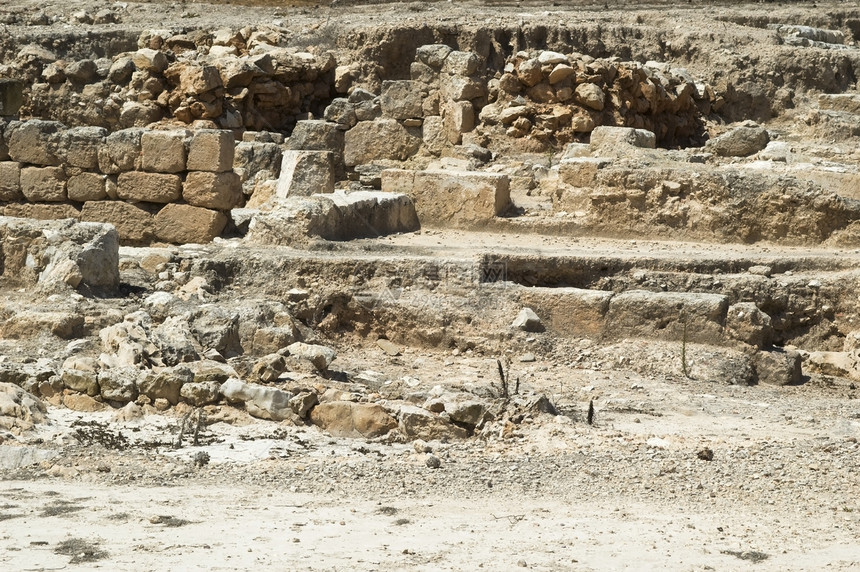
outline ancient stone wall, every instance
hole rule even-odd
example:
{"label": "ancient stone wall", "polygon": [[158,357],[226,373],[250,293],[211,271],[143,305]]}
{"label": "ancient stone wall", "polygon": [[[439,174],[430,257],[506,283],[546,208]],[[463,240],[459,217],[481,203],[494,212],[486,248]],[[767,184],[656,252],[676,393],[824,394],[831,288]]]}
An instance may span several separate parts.
{"label": "ancient stone wall", "polygon": [[51,219],[69,218],[113,224],[125,244],[147,244],[154,241],[178,243],[207,242],[222,232],[228,221],[226,212],[243,202],[240,176],[233,171],[234,134],[227,130],[161,130],[130,128],[109,133],[101,127],[67,127],[57,121],[10,121],[0,126],[0,203],[5,216]]}

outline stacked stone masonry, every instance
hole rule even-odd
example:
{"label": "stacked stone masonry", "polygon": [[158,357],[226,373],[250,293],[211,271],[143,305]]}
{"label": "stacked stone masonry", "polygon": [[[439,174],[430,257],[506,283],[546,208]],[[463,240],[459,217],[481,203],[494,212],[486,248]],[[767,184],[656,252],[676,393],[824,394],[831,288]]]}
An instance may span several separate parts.
{"label": "stacked stone masonry", "polygon": [[3,215],[44,219],[74,218],[83,221],[111,223],[116,227],[121,240],[128,244],[209,242],[223,231],[228,221],[227,211],[244,203],[241,177],[233,171],[234,137],[230,130],[157,130],[130,128],[110,133],[99,127],[66,127],[58,122],[33,120],[0,123],[0,198]]}

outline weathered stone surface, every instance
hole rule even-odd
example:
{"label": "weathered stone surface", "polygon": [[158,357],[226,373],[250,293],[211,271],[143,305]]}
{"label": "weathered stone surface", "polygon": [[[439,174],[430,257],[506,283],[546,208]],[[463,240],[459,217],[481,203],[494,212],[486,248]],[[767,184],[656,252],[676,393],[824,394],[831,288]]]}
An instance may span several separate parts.
{"label": "weathered stone surface", "polygon": [[289,404],[292,411],[301,419],[306,419],[312,408],[319,403],[318,394],[314,391],[302,391],[291,398]]}
{"label": "weathered stone surface", "polygon": [[335,98],[332,102],[324,111],[324,118],[330,122],[336,123],[344,129],[348,129],[354,126],[358,120],[355,111],[354,104],[345,98]]}
{"label": "weathered stone surface", "polygon": [[603,111],[605,104],[605,95],[603,91],[599,86],[589,83],[584,83],[577,86],[575,93],[575,98],[577,102],[587,107],[596,111]]}
{"label": "weathered stone surface", "polygon": [[330,240],[346,240],[381,236],[392,233],[413,231],[420,228],[412,200],[405,194],[368,191],[345,193],[339,191],[328,195],[316,195],[308,198],[293,197],[279,201],[278,208],[270,213],[260,213],[252,216],[246,240],[253,243],[286,245],[306,242],[311,237],[320,237]]}
{"label": "weathered stone surface", "polygon": [[802,378],[801,359],[799,352],[788,350],[775,350],[771,351],[762,351],[755,354],[753,362],[757,376],[758,382],[773,385],[799,384]]}
{"label": "weathered stone surface", "polygon": [[4,210],[4,215],[9,217],[28,218],[45,221],[52,220],[58,220],[70,218],[76,219],[80,219],[80,210],[73,205],[68,203],[13,203],[7,205]]}
{"label": "weathered stone surface", "polygon": [[61,202],[67,200],[65,171],[59,167],[26,167],[21,169],[20,180],[22,193],[30,202]]}
{"label": "weathered stone surface", "polygon": [[610,159],[599,157],[577,157],[561,161],[559,165],[559,179],[566,184],[576,187],[590,187],[595,184],[599,170],[608,167],[611,163]]}
{"label": "weathered stone surface", "polygon": [[752,302],[745,302],[732,305],[728,309],[726,321],[726,333],[733,338],[758,348],[762,348],[770,345],[773,333],[770,316],[763,312]]}
{"label": "weathered stone surface", "polygon": [[510,203],[509,179],[506,175],[467,171],[445,170],[411,171],[389,169],[382,172],[382,188],[384,192],[399,192],[411,196],[415,203],[415,208],[422,225],[470,228],[484,225],[505,211]]}
{"label": "weathered stone surface", "polygon": [[201,171],[194,171],[187,174],[182,193],[183,199],[190,205],[212,209],[227,210],[240,205],[242,200],[241,183],[238,175],[231,172],[216,173]]}
{"label": "weathered stone surface", "polygon": [[176,405],[181,400],[181,388],[185,383],[189,383],[193,381],[193,374],[186,368],[180,366],[172,368],[164,369],[156,372],[151,370],[140,376],[138,383],[139,392],[149,397],[153,400],[158,399],[166,399],[172,405]]}
{"label": "weathered stone surface", "polygon": [[441,70],[448,55],[453,51],[449,46],[442,44],[431,44],[422,46],[416,49],[416,59],[436,70]]}
{"label": "weathered stone surface", "polygon": [[17,433],[32,430],[36,425],[46,422],[46,408],[39,398],[19,387],[8,383],[0,383],[0,429]]}
{"label": "weathered stone surface", "polygon": [[243,403],[248,413],[255,417],[280,421],[291,417],[290,399],[294,396],[289,393],[278,389],[259,385],[246,383],[238,379],[230,378],[221,387],[221,392],[227,400],[233,403]]}
{"label": "weathered stone surface", "polygon": [[370,438],[379,437],[386,434],[397,427],[397,421],[378,404],[360,403],[345,401],[332,401],[317,405],[310,412],[309,418],[313,424],[333,435],[339,437]]}
{"label": "weathered stone surface", "polygon": [[545,329],[539,316],[530,308],[527,307],[522,309],[514,320],[511,325],[512,328],[528,332],[541,332]]}
{"label": "weathered stone surface", "polygon": [[199,171],[222,172],[229,171],[233,168],[234,150],[234,137],[232,131],[226,130],[197,130],[190,139],[186,168],[190,171]]}
{"label": "weathered stone surface", "polygon": [[138,171],[131,171],[120,173],[117,179],[117,195],[120,199],[156,203],[168,203],[178,200],[182,194],[182,181],[179,175]]}
{"label": "weathered stone surface", "polygon": [[62,133],[61,142],[66,151],[65,156],[67,163],[72,166],[93,170],[98,168],[98,156],[99,148],[104,145],[108,134],[106,129],[99,127],[87,127],[70,128]]}
{"label": "weathered stone surface", "polygon": [[290,356],[309,361],[318,371],[326,371],[331,363],[336,357],[336,351],[326,346],[314,344],[308,344],[301,342],[296,342],[287,347]]}
{"label": "weathered stone surface", "polygon": [[673,340],[682,340],[686,334],[687,341],[703,343],[720,343],[723,337],[723,328],[728,308],[728,300],[725,296],[716,294],[636,291],[627,291],[616,295],[610,300],[606,320],[606,333],[614,338],[629,337],[637,337]]}
{"label": "weathered stone surface", "polygon": [[102,222],[111,224],[116,228],[120,241],[127,244],[148,244],[154,236],[154,229],[153,216],[150,211],[145,209],[138,205],[121,201],[89,201],[84,204],[81,213],[81,221]]}
{"label": "weathered stone surface", "polygon": [[59,122],[39,120],[30,120],[21,122],[12,122],[6,129],[5,135],[9,155],[14,161],[43,166],[56,166],[61,164],[65,158],[61,142],[61,132],[66,127]]}
{"label": "weathered stone surface", "polygon": [[23,196],[21,189],[20,177],[21,173],[21,163],[10,161],[4,161],[0,163],[0,201],[5,202],[20,200]]}
{"label": "weathered stone surface", "polygon": [[466,101],[450,102],[445,106],[443,118],[447,136],[450,143],[456,145],[462,141],[462,134],[472,131],[475,127],[475,115],[474,108],[470,102]]}
{"label": "weathered stone surface", "polygon": [[535,309],[538,314],[546,318],[546,327],[557,335],[576,337],[595,337],[602,334],[606,315],[613,293],[604,291],[569,288],[530,287],[522,290],[519,295],[519,301]]}
{"label": "weathered stone surface", "polygon": [[62,381],[64,386],[70,389],[93,397],[100,394],[100,388],[98,380],[98,371],[94,369],[92,370],[83,370],[64,368],[62,374]]}
{"label": "weathered stone surface", "polygon": [[223,357],[232,357],[240,354],[242,350],[239,334],[239,315],[214,305],[208,304],[199,308],[191,317],[190,321],[191,331],[204,349],[213,349],[219,352]]}
{"label": "weathered stone surface", "polygon": [[101,370],[98,375],[98,381],[102,398],[106,400],[121,403],[127,403],[136,399],[138,395],[137,379],[140,373],[139,369],[129,366]]}
{"label": "weathered stone surface", "polygon": [[95,201],[102,200],[107,198],[106,187],[106,180],[107,176],[98,173],[86,172],[69,177],[67,184],[67,194],[69,200],[78,202]]}
{"label": "weathered stone surface", "polygon": [[99,147],[98,156],[99,170],[106,174],[117,174],[124,171],[132,171],[141,167],[141,139],[144,129],[134,127],[113,132],[105,139],[105,144]]}
{"label": "weathered stone surface", "polygon": [[137,69],[157,73],[164,72],[168,66],[168,61],[166,55],[160,51],[148,48],[143,48],[131,54],[131,59]]}
{"label": "weathered stone surface", "polygon": [[520,62],[517,68],[517,76],[522,83],[528,87],[533,87],[542,81],[543,77],[540,63],[536,58],[532,58]]}
{"label": "weathered stone surface", "polygon": [[233,162],[233,170],[240,178],[243,188],[243,192],[247,195],[252,195],[257,181],[275,180],[279,177],[282,158],[282,149],[279,144],[268,142],[243,142],[236,144]]}
{"label": "weathered stone surface", "polygon": [[737,127],[707,142],[706,149],[720,156],[746,156],[751,155],[765,148],[769,140],[767,129],[754,124]]}
{"label": "weathered stone surface", "polygon": [[[385,159],[404,160],[413,155],[419,150],[421,143],[420,132],[412,132],[393,119],[381,119],[374,121],[361,122],[344,134],[344,162],[347,167],[370,163],[376,160]],[[384,141],[384,145],[379,144]]]}
{"label": "weathered stone surface", "polygon": [[622,127],[603,126],[599,126],[594,128],[591,134],[590,144],[593,150],[613,150],[620,146],[631,146],[643,148],[656,148],[656,138],[654,133],[646,130]]}
{"label": "weathered stone surface", "polygon": [[383,115],[399,120],[422,117],[422,103],[424,95],[424,86],[419,82],[408,80],[383,81],[380,102]]}
{"label": "weathered stone surface", "polygon": [[444,60],[442,67],[442,71],[449,74],[457,76],[470,76],[476,73],[479,69],[480,61],[477,55],[471,52],[457,51],[451,51]]}
{"label": "weathered stone surface", "polygon": [[143,170],[160,173],[178,173],[185,170],[187,158],[186,151],[186,140],[189,136],[188,132],[183,130],[173,131],[160,131],[146,130],[141,137],[141,165]]}
{"label": "weathered stone surface", "polygon": [[165,206],[154,216],[154,232],[157,239],[163,241],[176,244],[197,243],[208,243],[221,234],[227,223],[227,217],[222,212],[189,205],[172,203]]}
{"label": "weathered stone surface", "polygon": [[330,193],[334,192],[335,180],[334,153],[325,151],[291,151],[283,151],[280,173],[275,193],[276,198],[285,198],[289,196],[308,196],[321,193]]}
{"label": "weathered stone surface", "polygon": [[298,121],[290,137],[286,142],[286,148],[294,150],[313,150],[339,152],[344,149],[344,133],[336,123],[323,120],[303,120]]}
{"label": "weathered stone surface", "polygon": [[469,436],[469,430],[453,424],[423,408],[404,404],[398,404],[391,407],[392,412],[397,420],[400,431],[405,435],[414,439],[421,439],[428,441],[445,437],[450,438],[465,438]]}
{"label": "weathered stone surface", "polygon": [[[116,231],[107,225],[77,222],[73,220],[38,222],[0,217],[0,238],[3,245],[3,260],[2,269],[4,278],[14,282],[33,283],[52,280],[68,275],[68,262],[74,263],[80,276],[80,284],[94,288],[111,290],[119,285],[118,258],[118,243]],[[43,236],[51,236],[51,241],[44,240]]]}
{"label": "weathered stone surface", "polygon": [[58,311],[54,312],[50,311],[24,310],[9,317],[0,327],[0,337],[7,339],[25,339],[36,336],[43,332],[48,332],[62,339],[70,339],[80,333],[80,329],[84,323],[82,316],[66,312]]}
{"label": "weathered stone surface", "polygon": [[67,395],[64,395],[62,401],[64,406],[71,410],[79,412],[89,413],[103,410],[108,408],[108,405],[100,401],[98,401],[91,396],[84,394],[71,394]]}
{"label": "weathered stone surface", "polygon": [[199,407],[217,402],[221,396],[220,388],[222,384],[216,381],[206,381],[202,382],[193,382],[182,385],[180,392],[182,399],[191,405]]}
{"label": "weathered stone surface", "polygon": [[574,68],[564,63],[557,63],[549,75],[548,78],[550,84],[554,85],[570,77],[575,75],[576,71]]}

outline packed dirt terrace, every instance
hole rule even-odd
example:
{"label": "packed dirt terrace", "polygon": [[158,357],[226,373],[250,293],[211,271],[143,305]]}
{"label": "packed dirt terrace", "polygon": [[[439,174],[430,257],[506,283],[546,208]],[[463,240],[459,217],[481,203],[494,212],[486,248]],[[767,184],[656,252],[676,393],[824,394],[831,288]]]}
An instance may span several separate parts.
{"label": "packed dirt terrace", "polygon": [[520,2],[324,3],[12,2],[0,6],[0,537],[0,569],[219,570],[860,570],[860,390],[860,6],[856,3]]}

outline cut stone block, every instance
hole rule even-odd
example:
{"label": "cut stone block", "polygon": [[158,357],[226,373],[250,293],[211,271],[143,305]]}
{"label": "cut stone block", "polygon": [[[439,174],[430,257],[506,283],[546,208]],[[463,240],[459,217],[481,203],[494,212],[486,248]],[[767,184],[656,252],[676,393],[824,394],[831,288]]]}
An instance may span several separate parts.
{"label": "cut stone block", "polygon": [[130,171],[119,174],[117,181],[117,195],[120,199],[158,203],[166,203],[178,200],[182,193],[182,181],[178,175],[145,172],[139,171]]}
{"label": "cut stone block", "polygon": [[382,172],[382,190],[388,192],[399,192],[411,196],[415,203],[415,208],[422,225],[435,226],[447,226],[457,228],[473,228],[486,225],[495,217],[500,215],[510,206],[510,189],[508,175],[469,171],[443,170],[413,171],[388,169]]}
{"label": "cut stone block", "polygon": [[611,165],[611,161],[605,158],[585,157],[579,157],[562,161],[559,165],[559,179],[564,183],[576,187],[590,187],[595,184],[599,170]]}
{"label": "cut stone block", "polygon": [[275,196],[280,199],[289,196],[307,196],[324,193],[333,193],[335,184],[334,154],[326,151],[284,151]]}
{"label": "cut stone block", "polygon": [[187,173],[182,195],[185,201],[190,205],[212,209],[227,210],[240,205],[242,200],[241,185],[238,175],[231,172],[219,173],[196,171]]}
{"label": "cut stone block", "polygon": [[20,122],[12,122],[6,130],[6,142],[8,146],[10,157],[15,161],[43,166],[56,166],[61,164],[64,159],[60,141],[60,135],[65,126],[58,122],[38,120],[31,120]]}
{"label": "cut stone block", "polygon": [[29,202],[61,202],[67,200],[65,171],[59,167],[26,167],[21,170],[20,180],[22,193]]}
{"label": "cut stone block", "polygon": [[179,244],[194,243],[209,243],[223,231],[227,222],[227,217],[221,212],[183,204],[168,204],[154,216],[155,234],[157,239],[162,241]]}
{"label": "cut stone block", "polygon": [[105,199],[107,195],[105,187],[107,176],[98,173],[85,172],[69,177],[67,184],[67,192],[69,200],[80,202],[95,201]]}
{"label": "cut stone block", "polygon": [[679,341],[683,340],[686,331],[687,340],[691,342],[717,344],[722,343],[728,308],[728,297],[716,294],[637,291],[628,291],[614,296],[610,301],[606,319],[606,332],[615,338],[637,337]]}
{"label": "cut stone block", "polygon": [[148,171],[162,173],[177,173],[186,170],[186,140],[189,132],[182,130],[175,131],[144,131],[141,137],[142,169]]}
{"label": "cut stone block", "polygon": [[382,83],[380,102],[383,115],[399,120],[422,117],[422,105],[424,97],[423,91],[425,87],[421,82],[408,80],[387,80]]}
{"label": "cut stone block", "polygon": [[130,128],[113,132],[106,139],[104,144],[98,150],[99,171],[106,174],[117,174],[124,171],[138,170],[141,166],[141,138],[145,130],[141,128]]}
{"label": "cut stone block", "polygon": [[540,315],[545,317],[544,322],[548,330],[558,335],[576,337],[597,337],[603,333],[606,315],[613,293],[609,292],[574,288],[555,288],[533,287],[523,289],[519,296],[519,302],[532,308]]}
{"label": "cut stone block", "polygon": [[81,213],[81,220],[86,221],[100,222],[112,224],[117,230],[121,243],[134,245],[149,244],[154,236],[154,226],[152,213],[140,205],[119,201],[93,201],[84,203]]}
{"label": "cut stone block", "polygon": [[193,171],[225,172],[232,170],[234,155],[234,137],[232,131],[226,130],[202,130],[195,132],[190,141],[187,162],[187,169]]}
{"label": "cut stone block", "polygon": [[415,154],[419,149],[422,141],[419,128],[408,129],[395,120],[391,119],[380,119],[375,121],[360,122],[353,128],[346,132],[344,139],[344,162],[347,167],[363,164],[367,164],[377,160],[396,160],[403,161]]}
{"label": "cut stone block", "polygon": [[14,203],[6,206],[4,210],[5,216],[23,218],[28,218],[41,220],[80,219],[81,214],[80,210],[71,204],[65,203]]}
{"label": "cut stone block", "polygon": [[0,201],[7,202],[19,200],[23,198],[20,181],[21,169],[20,163],[11,161],[4,161],[0,163]]}
{"label": "cut stone block", "polygon": [[100,147],[104,145],[108,134],[106,129],[99,127],[77,127],[66,130],[61,137],[63,147],[66,149],[66,161],[68,165],[93,170],[98,169],[98,155]]}

